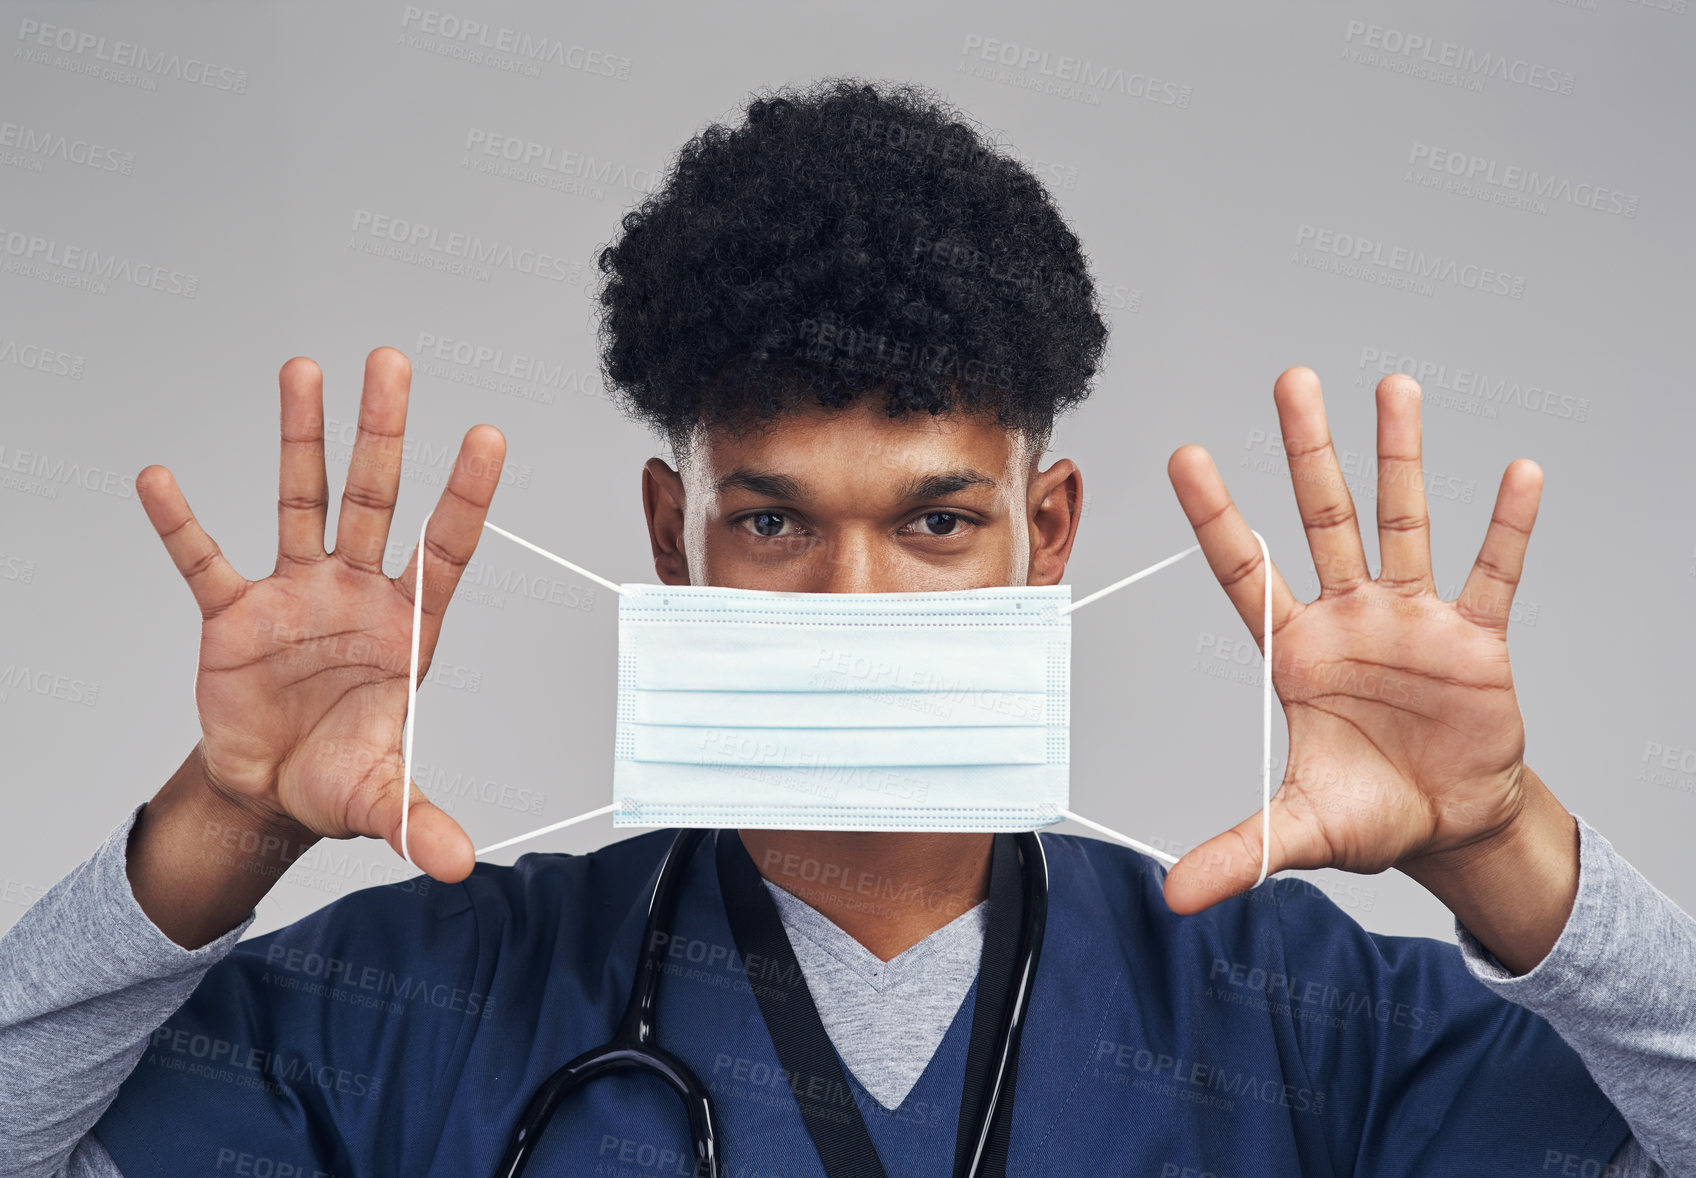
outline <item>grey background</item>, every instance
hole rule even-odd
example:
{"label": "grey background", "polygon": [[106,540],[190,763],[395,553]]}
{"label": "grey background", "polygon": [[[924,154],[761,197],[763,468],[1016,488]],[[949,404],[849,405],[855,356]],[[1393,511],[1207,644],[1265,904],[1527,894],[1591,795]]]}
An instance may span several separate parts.
{"label": "grey background", "polygon": [[[685,139],[712,120],[733,120],[751,89],[839,73],[924,82],[969,111],[1042,174],[1087,248],[1112,312],[1112,355],[1091,399],[1058,427],[1052,450],[1082,466],[1087,508],[1068,578],[1080,596],[1193,542],[1163,470],[1178,444],[1205,444],[1300,597],[1316,591],[1276,434],[1272,379],[1292,363],[1316,368],[1359,506],[1370,520],[1377,351],[1444,367],[1426,378],[1425,445],[1439,586],[1452,598],[1475,556],[1503,468],[1534,456],[1548,476],[1510,639],[1532,766],[1672,898],[1696,909],[1685,836],[1695,816],[1693,409],[1683,357],[1690,322],[1693,27],[1684,1],[1146,5],[739,4],[733,9],[525,4],[486,9],[455,0],[439,12],[605,55],[517,72],[447,54],[404,5],[6,5],[0,124],[101,147],[116,171],[0,143],[0,791],[0,927],[8,926],[174,770],[199,735],[191,694],[199,615],[133,495],[133,474],[152,461],[171,467],[202,522],[243,575],[265,576],[274,558],[278,367],[305,353],[326,370],[326,417],[353,430],[363,356],[386,343],[414,358],[409,461],[387,567],[398,574],[465,428],[488,420],[509,436],[509,474],[490,519],[615,580],[653,580],[637,473],[657,444],[619,415],[598,386],[592,313],[593,253]],[[483,845],[608,801],[616,614],[613,598],[490,533],[455,605],[420,705],[416,777]],[[1259,806],[1259,655],[1202,562],[1190,559],[1078,615],[1072,805],[1085,815],[1180,852]],[[563,282],[501,267],[469,277],[358,251],[359,209],[546,252],[577,267]],[[1520,298],[1442,281],[1409,290],[1303,263],[1334,256],[1297,245],[1303,225],[1499,270],[1520,280]],[[353,889],[413,873],[381,842],[322,844],[263,901],[255,933],[284,924]],[[1361,60],[1369,35],[1352,22],[1537,67],[1570,94],[1498,77],[1431,79]],[[1367,928],[1450,938],[1449,914],[1405,876],[1310,873]],[[21,34],[30,20],[213,64],[213,86],[155,74],[103,77],[97,50],[45,50]],[[1409,165],[1438,148],[1566,184],[1529,208],[1442,189],[1447,173]],[[30,236],[179,272],[163,291],[115,280],[102,293],[62,283],[72,271],[20,257]],[[594,160],[555,188],[468,167],[476,134],[508,135]],[[478,388],[476,367],[428,360],[427,336],[538,358],[556,376]],[[1091,85],[1047,93],[1044,67],[984,60],[1023,52],[1083,58],[1170,102]],[[508,851],[587,849],[627,835],[604,818]],[[349,454],[331,429],[330,480],[338,494]]]}

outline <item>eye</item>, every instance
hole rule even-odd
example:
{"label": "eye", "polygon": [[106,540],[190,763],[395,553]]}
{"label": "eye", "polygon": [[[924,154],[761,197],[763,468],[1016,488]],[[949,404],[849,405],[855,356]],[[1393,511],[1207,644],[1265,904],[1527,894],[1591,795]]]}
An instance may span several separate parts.
{"label": "eye", "polygon": [[738,524],[758,536],[764,538],[773,538],[783,535],[789,518],[781,514],[770,512],[757,512],[737,520]]}
{"label": "eye", "polygon": [[914,520],[910,526],[922,526],[922,530],[916,534],[938,536],[963,534],[964,530],[975,525],[963,516],[953,512],[933,511],[924,514]]}

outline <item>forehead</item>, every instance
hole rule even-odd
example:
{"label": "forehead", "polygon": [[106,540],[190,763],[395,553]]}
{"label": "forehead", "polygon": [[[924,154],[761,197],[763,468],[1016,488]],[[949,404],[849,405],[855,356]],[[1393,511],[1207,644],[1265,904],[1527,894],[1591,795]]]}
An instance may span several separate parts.
{"label": "forehead", "polygon": [[691,456],[692,484],[700,490],[718,494],[754,493],[784,498],[863,498],[881,501],[905,499],[927,489],[933,496],[971,490],[991,491],[1021,474],[1008,466],[1019,449],[1017,436],[989,416],[937,415],[914,411],[896,419],[888,417],[880,398],[863,398],[839,410],[813,405],[786,415],[761,432],[736,439],[719,431],[698,430]]}

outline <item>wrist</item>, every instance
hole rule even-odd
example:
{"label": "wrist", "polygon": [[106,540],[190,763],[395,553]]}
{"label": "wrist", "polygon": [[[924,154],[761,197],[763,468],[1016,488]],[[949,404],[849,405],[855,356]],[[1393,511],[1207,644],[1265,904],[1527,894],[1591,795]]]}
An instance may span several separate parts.
{"label": "wrist", "polygon": [[281,821],[275,813],[233,799],[207,781],[198,745],[136,817],[126,849],[126,870],[136,904],[163,934],[186,949],[197,949],[239,925],[293,862],[320,839],[293,820]]}
{"label": "wrist", "polygon": [[208,766],[204,741],[199,742],[165,789],[179,788],[193,807],[201,813],[206,840],[225,842],[225,850],[235,850],[269,860],[291,862],[323,838],[280,809],[226,786]]}
{"label": "wrist", "polygon": [[1528,972],[1546,957],[1564,929],[1576,898],[1579,879],[1578,827],[1575,819],[1526,765],[1523,802],[1513,819],[1487,838],[1403,864],[1401,869],[1438,897],[1488,950],[1515,975]]}

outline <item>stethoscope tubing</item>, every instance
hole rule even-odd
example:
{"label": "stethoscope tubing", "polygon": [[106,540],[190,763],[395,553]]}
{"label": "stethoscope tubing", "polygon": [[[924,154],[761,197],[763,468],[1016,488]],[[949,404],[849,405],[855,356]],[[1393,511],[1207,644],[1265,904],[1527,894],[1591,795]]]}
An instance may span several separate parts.
{"label": "stethoscope tubing", "polygon": [[[641,956],[626,1008],[612,1039],[565,1064],[540,1085],[528,1103],[495,1172],[495,1178],[520,1178],[556,1109],[568,1095],[599,1076],[618,1071],[643,1071],[661,1078],[685,1105],[693,1144],[695,1178],[723,1178],[724,1157],[718,1146],[717,1119],[708,1093],[685,1063],[656,1044],[656,1013],[662,949],[674,914],[685,866],[709,830],[688,827],[678,833],[662,862],[646,916]],[[981,1178],[990,1158],[996,1114],[1003,1104],[1016,1062],[1045,930],[1048,899],[1048,867],[1045,852],[1035,832],[1018,833],[1024,906],[1013,991],[1002,1012],[993,1066],[984,1077],[984,1097],[963,1178]]]}

